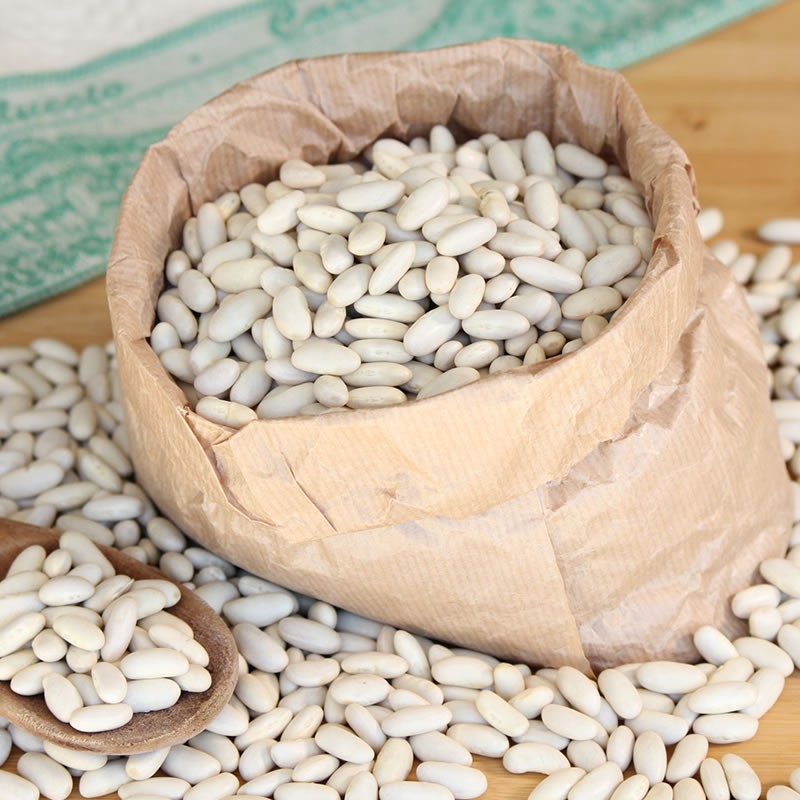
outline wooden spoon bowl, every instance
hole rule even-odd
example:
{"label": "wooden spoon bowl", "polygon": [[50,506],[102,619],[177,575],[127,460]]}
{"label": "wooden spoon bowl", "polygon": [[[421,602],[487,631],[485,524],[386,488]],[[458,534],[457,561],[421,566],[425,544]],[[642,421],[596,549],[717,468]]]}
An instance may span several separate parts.
{"label": "wooden spoon bowl", "polygon": [[[238,675],[238,650],[230,630],[220,616],[192,592],[180,586],[181,600],[168,610],[192,627],[196,639],[207,651],[210,661],[207,667],[212,677],[211,688],[201,693],[183,692],[175,706],[165,710],[134,714],[133,720],[121,728],[105,732],[83,733],[56,719],[46,706],[42,695],[20,696],[11,690],[9,682],[0,680],[0,713],[16,725],[40,738],[68,748],[114,755],[124,755],[150,751],[183,742],[202,731],[219,713],[231,697]],[[15,557],[27,546],[39,544],[49,552],[57,548],[59,532],[44,529],[6,519],[0,519],[0,578],[5,576]],[[125,574],[135,579],[166,579],[162,573],[112,548],[99,546],[119,574]]]}

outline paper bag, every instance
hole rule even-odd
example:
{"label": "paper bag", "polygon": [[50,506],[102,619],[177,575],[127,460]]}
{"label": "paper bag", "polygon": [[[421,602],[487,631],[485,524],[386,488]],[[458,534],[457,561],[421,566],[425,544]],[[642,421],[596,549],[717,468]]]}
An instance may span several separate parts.
{"label": "paper bag", "polygon": [[[753,581],[759,560],[784,553],[790,524],[789,486],[768,401],[767,374],[757,333],[740,289],[703,247],[696,227],[693,175],[683,151],[650,121],[622,76],[581,64],[567,49],[526,41],[499,40],[427,52],[348,55],[290,63],[238,85],[189,116],[146,155],[123,200],[108,275],[108,291],[133,456],[138,478],[164,511],[202,544],[261,576],[372,618],[510,659],[551,666],[570,664],[586,671],[636,659],[696,659],[690,637],[697,625],[714,622],[729,634],[740,632],[727,607],[731,594]],[[434,123],[446,123],[464,137],[488,131],[512,138],[540,128],[555,142],[573,141],[618,162],[643,189],[656,227],[655,252],[642,284],[603,334],[574,354],[492,376],[454,392],[400,406],[307,418],[259,420],[236,432],[196,416],[147,343],[167,253],[179,243],[182,223],[201,203],[252,181],[272,179],[285,158],[300,157],[314,163],[351,159],[381,135],[407,138],[427,132]]]}

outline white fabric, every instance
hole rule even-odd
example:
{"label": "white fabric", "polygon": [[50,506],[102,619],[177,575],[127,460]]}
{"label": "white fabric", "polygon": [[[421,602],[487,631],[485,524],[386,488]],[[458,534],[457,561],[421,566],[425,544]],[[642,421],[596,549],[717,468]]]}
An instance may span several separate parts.
{"label": "white fabric", "polygon": [[0,74],[14,74],[66,69],[121,48],[131,46],[191,22],[205,15],[243,4],[243,0],[0,0]]}

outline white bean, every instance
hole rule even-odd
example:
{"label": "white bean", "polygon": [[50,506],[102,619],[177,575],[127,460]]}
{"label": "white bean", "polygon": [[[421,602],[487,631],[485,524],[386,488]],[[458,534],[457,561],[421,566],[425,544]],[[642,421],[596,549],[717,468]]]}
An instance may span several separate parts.
{"label": "white bean", "polygon": [[473,754],[496,758],[502,758],[508,750],[510,745],[507,737],[500,732],[484,724],[458,723],[449,727],[446,735],[452,738]]}
{"label": "white bean", "polygon": [[654,661],[641,665],[636,671],[636,678],[641,686],[656,692],[681,694],[693,691],[704,685],[707,679],[704,673],[693,665],[664,661]]}
{"label": "white bean", "polygon": [[755,672],[749,680],[757,689],[757,702],[741,710],[745,713],[759,719],[773,706],[782,692],[785,682],[784,675],[774,668],[764,667]]}
{"label": "white bean", "polygon": [[339,634],[327,626],[317,622],[297,616],[282,618],[278,624],[278,630],[281,636],[287,643],[308,651],[325,655],[338,652],[341,642]]}
{"label": "white bean", "polygon": [[503,766],[509,772],[516,774],[531,772],[549,775],[571,766],[565,755],[549,744],[529,742],[512,745],[503,756]]}
{"label": "white bean", "polygon": [[751,766],[740,756],[729,753],[722,756],[720,760],[730,788],[731,796],[736,800],[757,800],[761,793],[761,783]]}
{"label": "white bean", "polygon": [[504,339],[521,335],[529,330],[530,324],[524,316],[514,311],[504,310],[479,310],[466,319],[462,320],[462,329],[470,336],[483,339]]}
{"label": "white bean", "polygon": [[461,326],[461,321],[452,315],[447,307],[442,306],[425,313],[408,328],[403,337],[403,344],[407,352],[416,357],[427,355],[433,352],[445,342],[450,340],[459,330]]}
{"label": "white bean", "polygon": [[712,238],[719,233],[723,225],[723,219],[722,212],[716,208],[710,207],[702,209],[698,215],[696,220],[702,239],[705,241]]}
{"label": "white bean", "polygon": [[0,795],[17,800],[38,800],[39,796],[39,788],[33,783],[18,775],[4,770],[0,770]]}
{"label": "white bean", "polygon": [[636,773],[646,776],[651,785],[664,781],[667,765],[667,754],[665,745],[661,737],[652,731],[645,731],[636,738],[633,749],[633,763]]}
{"label": "white bean", "polygon": [[488,782],[484,774],[478,770],[471,767],[447,762],[428,761],[418,765],[416,772],[417,780],[443,786],[450,790],[455,798],[462,798],[466,800],[470,798],[476,798],[482,795],[488,787]]}
{"label": "white bean", "polygon": [[416,735],[409,738],[414,754],[421,761],[438,761],[470,766],[472,762],[472,756],[466,748],[454,739],[438,731],[434,731]]}
{"label": "white bean", "polygon": [[[191,673],[187,672],[176,680],[172,680],[167,678],[139,679],[128,680],[125,703],[131,706],[135,713],[140,713],[165,709],[175,705],[184,686],[176,682]],[[185,691],[204,691],[209,685],[193,686],[186,684]]]}
{"label": "white bean", "polygon": [[758,697],[757,689],[749,682],[716,682],[697,689],[688,696],[688,704],[690,709],[698,714],[721,714],[741,710],[755,703]]}
{"label": "white bean", "polygon": [[121,660],[119,667],[125,677],[130,680],[134,680],[175,677],[186,673],[189,668],[189,663],[185,656],[173,648],[153,648],[130,653]]}
{"label": "white bean", "polygon": [[483,245],[490,241],[497,234],[497,224],[491,219],[484,217],[476,217],[461,222],[446,230],[438,239],[436,243],[436,248],[439,254],[445,256],[457,256],[462,255]]}
{"label": "white bean", "polygon": [[637,717],[627,721],[627,725],[638,735],[649,730],[656,732],[664,741],[668,745],[673,744],[685,737],[688,732],[689,724],[685,719],[672,714],[644,709]]}
{"label": "white bean", "polygon": [[755,736],[758,728],[758,719],[745,713],[722,713],[699,716],[692,725],[693,731],[704,736],[713,744],[725,744],[746,741]]}
{"label": "white bean", "polygon": [[582,740],[593,739],[599,732],[600,728],[598,723],[592,718],[580,712],[565,706],[551,704],[542,708],[541,718],[548,729],[555,733],[574,740]]}
{"label": "white bean", "polygon": [[251,289],[239,293],[226,296],[219,305],[210,318],[208,329],[208,336],[213,340],[219,342],[228,342],[250,329],[256,320],[266,315],[273,306],[273,298],[261,289]]}
{"label": "white bean", "polygon": [[794,663],[787,653],[774,643],[752,637],[740,637],[733,642],[738,652],[750,661],[756,667],[773,667],[787,677],[794,671]]}
{"label": "white bean", "polygon": [[732,643],[723,633],[713,626],[705,625],[696,630],[693,638],[695,646],[702,657],[708,662],[719,665],[739,655]]}
{"label": "white bean", "polygon": [[708,752],[708,741],[704,736],[694,733],[689,735],[677,744],[668,763],[666,773],[666,780],[673,784],[682,779],[695,776]]}
{"label": "white bean", "polygon": [[722,766],[719,761],[713,758],[705,758],[701,764],[700,769],[700,780],[708,800],[729,800],[731,795],[726,776]]}
{"label": "white bean", "polygon": [[59,485],[64,478],[65,470],[58,464],[50,460],[39,460],[29,466],[13,469],[0,476],[0,494],[12,499],[19,499],[36,496]]}
{"label": "white bean", "polygon": [[622,772],[617,765],[612,762],[607,762],[586,773],[569,791],[568,796],[569,800],[607,800],[623,780]]}
{"label": "white bean", "polygon": [[551,292],[570,294],[577,292],[583,287],[583,279],[572,270],[543,258],[532,255],[522,255],[511,259],[510,266],[512,272],[529,285]]}
{"label": "white bean", "polygon": [[767,800],[796,800],[800,798],[800,794],[788,786],[776,785],[768,788],[766,795]]}
{"label": "white bean", "polygon": [[361,359],[355,351],[339,343],[320,340],[303,343],[295,349],[291,357],[292,364],[298,369],[312,373],[341,376],[354,372],[361,365]]}
{"label": "white bean", "polygon": [[69,719],[69,724],[81,732],[96,732],[112,730],[122,727],[132,719],[134,709],[126,703],[117,703],[83,707],[73,712]]}
{"label": "white bean", "polygon": [[800,219],[794,218],[779,218],[768,221],[757,228],[757,236],[764,241],[789,245],[795,245],[800,244]]}
{"label": "white bean", "polygon": [[601,158],[575,144],[564,142],[557,145],[554,150],[556,162],[559,166],[577,176],[584,178],[602,178],[607,174],[608,164]]}
{"label": "white bean", "polygon": [[221,766],[215,758],[207,753],[185,745],[176,745],[171,748],[164,762],[162,768],[167,775],[187,781],[193,784],[221,773]]}
{"label": "white bean", "polygon": [[257,413],[247,406],[237,402],[232,402],[211,396],[201,398],[196,404],[196,412],[212,422],[238,429],[258,418]]}
{"label": "white bean", "polygon": [[52,673],[44,677],[42,685],[45,703],[56,718],[63,722],[69,722],[73,713],[84,706],[84,701],[75,686],[65,676],[58,673]]}

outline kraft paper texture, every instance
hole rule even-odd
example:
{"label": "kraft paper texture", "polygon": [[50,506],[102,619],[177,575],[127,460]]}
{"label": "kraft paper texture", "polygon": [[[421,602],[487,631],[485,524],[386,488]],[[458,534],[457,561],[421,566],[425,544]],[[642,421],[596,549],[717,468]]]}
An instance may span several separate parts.
{"label": "kraft paper texture", "polygon": [[[292,62],[238,85],[189,116],[148,152],[124,197],[108,273],[109,299],[136,475],[166,513],[204,545],[259,575],[364,615],[513,660],[548,666],[571,664],[587,672],[623,662],[657,658],[696,660],[690,634],[701,624],[715,623],[732,636],[743,630],[727,609],[730,595],[754,580],[760,560],[784,553],[791,522],[789,486],[772,417],[760,340],[741,291],[722,266],[705,251],[697,230],[693,172],[682,149],[648,119],[629,84],[619,75],[583,64],[567,49],[522,40],[496,40],[421,53],[348,55]],[[656,226],[655,253],[639,289],[602,335],[572,355],[492,376],[454,392],[402,406],[309,418],[260,420],[237,432],[195,416],[147,343],[166,254],[178,244],[182,223],[201,203],[252,181],[272,179],[285,158],[300,157],[314,163],[351,159],[381,135],[409,139],[437,123],[446,123],[463,136],[489,131],[512,138],[540,128],[555,142],[573,141],[618,162],[643,189]]]}

